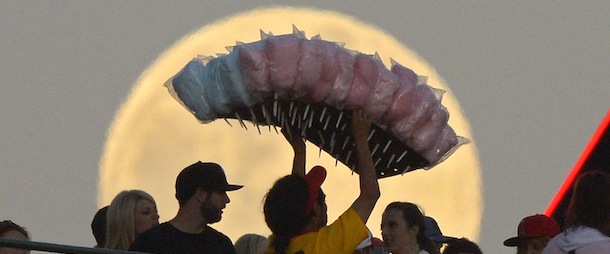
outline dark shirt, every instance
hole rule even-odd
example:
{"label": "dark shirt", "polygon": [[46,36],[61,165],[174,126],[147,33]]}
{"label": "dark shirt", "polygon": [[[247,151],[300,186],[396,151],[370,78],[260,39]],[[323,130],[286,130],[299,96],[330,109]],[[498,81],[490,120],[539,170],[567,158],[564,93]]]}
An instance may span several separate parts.
{"label": "dark shirt", "polygon": [[163,254],[237,254],[230,239],[225,235],[208,226],[204,230],[202,233],[194,234],[186,233],[179,230],[168,222],[165,222],[146,231],[139,235],[132,244],[129,250],[134,251]]}

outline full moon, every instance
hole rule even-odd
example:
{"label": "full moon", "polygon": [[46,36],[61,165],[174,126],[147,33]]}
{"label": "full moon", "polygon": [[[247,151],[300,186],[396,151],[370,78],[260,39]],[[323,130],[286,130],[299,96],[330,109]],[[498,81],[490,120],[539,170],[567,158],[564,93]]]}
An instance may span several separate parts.
{"label": "full moon", "polygon": [[[382,195],[367,224],[374,236],[380,237],[381,214],[387,204],[396,200],[417,203],[426,214],[436,219],[445,235],[478,240],[483,209],[481,173],[475,141],[468,122],[450,88],[434,69],[411,50],[380,29],[339,13],[313,9],[279,7],[256,10],[235,15],[208,25],[180,39],[159,56],[141,75],[127,99],[118,111],[110,128],[100,164],[98,198],[99,207],[106,206],[121,190],[138,189],[148,192],[155,198],[162,221],[170,220],[177,212],[178,204],[174,196],[174,185],[177,174],[185,167],[199,160],[217,162],[225,169],[229,182],[245,185],[243,189],[228,193],[231,200],[224,212],[222,221],[210,226],[226,234],[234,241],[245,233],[270,234],[262,213],[263,196],[277,178],[290,173],[293,153],[290,147],[281,134],[277,134],[273,128],[262,127],[261,135],[253,124],[246,123],[247,129],[240,128],[239,123],[230,121],[232,126],[221,120],[206,124],[199,123],[195,117],[170,96],[163,83],[179,71],[189,60],[198,55],[214,56],[218,53],[227,53],[225,47],[240,42],[260,41],[260,30],[277,35],[291,33],[293,24],[309,38],[318,34],[325,40],[345,43],[345,47],[368,54],[378,53],[386,65],[390,67],[390,58],[428,78],[429,85],[446,91],[442,101],[450,113],[449,123],[459,135],[469,138],[472,142],[460,148],[444,162],[429,170],[419,170],[379,180]],[[329,221],[333,221],[348,208],[358,195],[358,177],[346,167],[312,144],[307,143],[307,168],[320,164],[328,169],[328,177],[322,187],[327,194]]]}

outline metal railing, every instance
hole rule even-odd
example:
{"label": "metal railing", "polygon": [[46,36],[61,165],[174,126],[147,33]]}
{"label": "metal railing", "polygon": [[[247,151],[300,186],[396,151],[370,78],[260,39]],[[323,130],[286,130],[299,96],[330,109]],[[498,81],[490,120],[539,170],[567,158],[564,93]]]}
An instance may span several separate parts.
{"label": "metal railing", "polygon": [[84,247],[67,245],[49,243],[32,241],[11,239],[7,238],[0,237],[0,247],[14,248],[32,250],[48,252],[57,253],[84,254],[145,254],[142,252],[126,251],[109,249]]}

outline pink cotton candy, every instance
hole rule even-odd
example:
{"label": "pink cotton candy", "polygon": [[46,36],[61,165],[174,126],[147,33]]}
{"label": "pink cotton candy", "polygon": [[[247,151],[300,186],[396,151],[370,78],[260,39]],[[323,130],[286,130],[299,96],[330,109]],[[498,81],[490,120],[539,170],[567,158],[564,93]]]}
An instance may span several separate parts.
{"label": "pink cotton candy", "polygon": [[420,153],[426,159],[433,164],[440,163],[441,158],[448,156],[453,148],[457,148],[456,145],[458,145],[459,140],[454,130],[449,125],[445,125],[441,135],[439,137],[434,145],[427,151]]}
{"label": "pink cotton candy", "polygon": [[313,100],[311,95],[320,79],[324,60],[324,54],[323,45],[321,44],[321,40],[302,40],[299,45],[300,52],[300,56],[298,64],[297,75],[295,83],[293,88],[294,92],[294,99],[302,99],[306,101]]}
{"label": "pink cotton candy", "polygon": [[319,41],[323,57],[322,67],[321,71],[320,78],[313,91],[312,96],[313,101],[319,103],[324,101],[332,89],[333,84],[337,76],[338,72],[338,60],[336,56],[337,54],[338,47],[335,43],[321,40],[311,40],[314,41]]}
{"label": "pink cotton candy", "polygon": [[344,109],[348,95],[352,88],[352,84],[354,77],[354,67],[355,57],[344,49],[336,45],[337,51],[335,56],[337,61],[334,63],[338,64],[332,68],[337,68],[337,73],[336,77],[332,83],[332,87],[324,101],[328,105],[330,105],[339,109]]}
{"label": "pink cotton candy", "polygon": [[358,54],[356,58],[354,66],[354,78],[352,88],[349,92],[347,100],[347,105],[349,109],[361,108],[365,105],[379,78],[379,71],[377,67],[377,62],[381,63],[370,55]]}
{"label": "pink cotton candy", "polygon": [[273,88],[269,80],[269,66],[266,59],[265,52],[265,40],[259,42],[240,45],[236,46],[233,52],[237,52],[239,61],[242,68],[242,76],[244,81],[244,85],[247,91],[258,101],[262,101],[271,96],[273,92]]}
{"label": "pink cotton candy", "polygon": [[398,77],[393,73],[386,69],[380,61],[376,63],[376,65],[378,76],[376,83],[364,106],[364,110],[368,117],[374,121],[378,122],[391,106],[394,95],[399,85],[398,81]]}
{"label": "pink cotton candy", "polygon": [[434,112],[431,116],[418,126],[417,126],[412,135],[411,138],[408,139],[406,144],[416,152],[421,153],[430,149],[433,147],[441,135],[444,128],[445,127],[449,117],[449,113],[445,107],[439,104],[438,105]]}
{"label": "pink cotton candy", "polygon": [[396,63],[391,67],[391,72],[397,75],[399,80],[400,85],[410,87],[415,87],[418,81],[418,75],[410,69],[403,66],[397,63]]}
{"label": "pink cotton candy", "polygon": [[391,132],[404,143],[406,143],[413,133],[416,127],[427,119],[429,119],[440,102],[436,98],[432,89],[426,85],[418,85],[400,98],[403,103],[391,108],[390,115],[393,116],[392,121],[388,123]]}
{"label": "pink cotton candy", "polygon": [[388,126],[393,124],[398,121],[404,116],[404,112],[409,103],[410,99],[409,97],[409,93],[412,89],[411,87],[403,86],[399,85],[395,92],[394,91],[392,102],[390,106],[386,112],[382,117],[381,122]]}
{"label": "pink cotton candy", "polygon": [[269,71],[270,81],[273,87],[275,94],[280,98],[290,99],[292,96],[292,90],[297,74],[297,68],[299,57],[299,43],[300,39],[292,35],[284,35],[280,36],[272,36],[267,38],[265,50],[266,55],[269,62]]}
{"label": "pink cotton candy", "polygon": [[410,102],[410,99],[407,93],[416,86],[417,82],[417,75],[411,70],[399,64],[395,63],[392,67],[391,72],[398,76],[397,87],[392,97],[390,105],[381,119],[384,126],[387,126],[396,123],[404,116],[403,112],[407,109],[405,109]]}

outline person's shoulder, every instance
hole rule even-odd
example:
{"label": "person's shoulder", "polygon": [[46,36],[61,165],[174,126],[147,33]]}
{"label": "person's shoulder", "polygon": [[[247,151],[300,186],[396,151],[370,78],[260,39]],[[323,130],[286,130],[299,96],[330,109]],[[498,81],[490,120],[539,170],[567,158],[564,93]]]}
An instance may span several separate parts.
{"label": "person's shoulder", "polygon": [[543,250],[542,254],[548,254],[559,253],[563,253],[559,247],[557,243],[558,239],[561,237],[562,233],[559,234],[551,239],[547,244]]}
{"label": "person's shoulder", "polygon": [[168,234],[174,230],[174,228],[169,222],[165,222],[165,223],[160,224],[149,229],[143,232],[136,237],[136,240],[152,239],[156,239],[162,237],[163,237]]}
{"label": "person's shoulder", "polygon": [[206,229],[204,230],[204,234],[207,234],[207,239],[211,236],[214,242],[220,250],[224,253],[235,253],[235,249],[233,243],[230,238],[221,232],[213,228],[208,225],[206,225]]}
{"label": "person's shoulder", "polygon": [[170,235],[174,228],[169,222],[165,222],[154,227],[139,234],[131,245],[129,250],[136,251],[148,252],[153,253],[158,251],[158,247],[164,240],[168,239]]}
{"label": "person's shoulder", "polygon": [[206,225],[206,228],[204,232],[207,232],[209,234],[214,235],[214,236],[219,238],[228,239],[230,242],[230,238],[228,236],[221,232],[213,228],[208,225]]}
{"label": "person's shoulder", "polygon": [[[610,253],[610,238],[607,238],[609,239],[592,242],[582,247],[583,251],[586,251],[586,253],[595,253],[593,252],[587,252],[590,251],[609,251],[607,252],[602,252],[605,253]],[[594,252],[597,253],[602,253],[600,252]]]}
{"label": "person's shoulder", "polygon": [[144,234],[146,233],[151,234],[165,232],[175,230],[175,227],[168,222],[164,222],[151,228],[147,230],[140,234]]}
{"label": "person's shoulder", "polygon": [[361,222],[358,224],[364,225],[366,228],[366,222],[361,219],[363,218],[361,218],[353,207],[350,207],[339,216],[339,220],[346,220],[356,222],[356,221]]}

